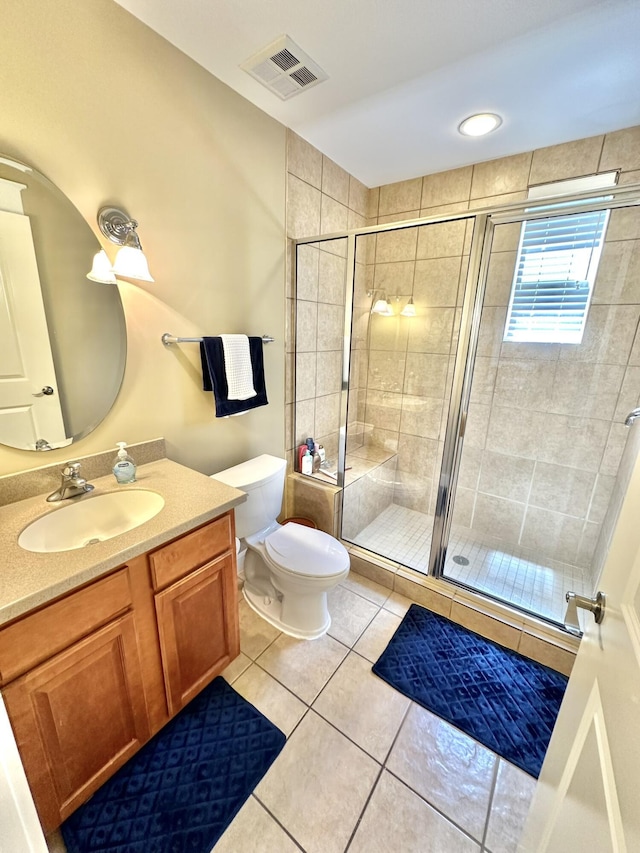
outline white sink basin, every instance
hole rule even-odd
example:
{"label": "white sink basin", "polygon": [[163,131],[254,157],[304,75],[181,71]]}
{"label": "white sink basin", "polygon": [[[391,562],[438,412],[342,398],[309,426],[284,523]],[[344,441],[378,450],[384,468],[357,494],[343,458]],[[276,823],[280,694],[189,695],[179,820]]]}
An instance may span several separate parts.
{"label": "white sink basin", "polygon": [[59,552],[77,549],[111,538],[135,528],[156,515],[164,507],[164,498],[154,491],[136,489],[131,491],[121,491],[85,497],[41,517],[33,522],[23,530],[18,539],[18,543],[23,549],[34,552]]}

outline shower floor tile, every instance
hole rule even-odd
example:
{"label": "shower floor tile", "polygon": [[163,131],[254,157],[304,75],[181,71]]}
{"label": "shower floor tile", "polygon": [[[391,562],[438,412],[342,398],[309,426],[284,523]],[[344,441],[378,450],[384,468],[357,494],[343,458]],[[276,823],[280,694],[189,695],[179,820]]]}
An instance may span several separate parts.
{"label": "shower floor tile", "polygon": [[[453,526],[445,563],[445,576],[552,620],[562,623],[566,606],[564,597],[566,590],[591,595],[582,568],[551,560],[540,562],[532,551],[518,546],[510,546],[500,540],[478,535],[475,531]],[[354,538],[354,543],[396,562],[427,574],[434,517],[392,503]]]}

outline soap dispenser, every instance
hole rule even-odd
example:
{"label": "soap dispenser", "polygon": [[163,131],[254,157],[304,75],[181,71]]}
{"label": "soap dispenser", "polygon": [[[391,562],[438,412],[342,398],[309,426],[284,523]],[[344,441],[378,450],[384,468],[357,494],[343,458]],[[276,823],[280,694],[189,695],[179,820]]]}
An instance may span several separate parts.
{"label": "soap dispenser", "polygon": [[117,442],[119,450],[112,469],[114,476],[119,484],[128,484],[136,482],[136,466],[133,460],[126,451],[126,442]]}

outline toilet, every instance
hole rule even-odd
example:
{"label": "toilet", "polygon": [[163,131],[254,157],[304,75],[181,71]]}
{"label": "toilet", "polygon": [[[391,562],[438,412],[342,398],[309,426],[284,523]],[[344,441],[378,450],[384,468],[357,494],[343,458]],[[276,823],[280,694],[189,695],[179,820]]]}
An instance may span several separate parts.
{"label": "toilet", "polygon": [[276,519],[281,510],[286,469],[286,460],[266,454],[255,458],[212,475],[213,478],[247,493],[247,500],[235,508],[236,534],[240,539],[239,562],[243,563],[244,577],[243,595],[252,609],[281,631],[296,638],[315,639],[325,634],[331,623],[327,602],[327,592],[348,576],[350,563],[347,549],[333,537],[321,531],[294,523],[279,525]]}

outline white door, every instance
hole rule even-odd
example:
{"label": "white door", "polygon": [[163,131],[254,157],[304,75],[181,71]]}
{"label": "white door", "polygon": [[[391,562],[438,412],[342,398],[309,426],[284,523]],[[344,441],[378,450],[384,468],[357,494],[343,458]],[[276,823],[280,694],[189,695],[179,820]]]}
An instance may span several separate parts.
{"label": "white door", "polygon": [[44,439],[51,447],[67,443],[61,409],[29,217],[23,214],[0,210],[0,442],[13,446],[34,449],[37,439]]}
{"label": "white door", "polygon": [[[584,635],[553,734],[519,849],[528,853],[610,853],[635,853],[640,850],[640,454],[640,425],[633,426],[619,470],[631,472],[622,506],[598,587],[606,596],[604,619],[599,627],[590,613],[584,612],[582,619]],[[627,483],[618,482],[616,486],[621,494]]]}

